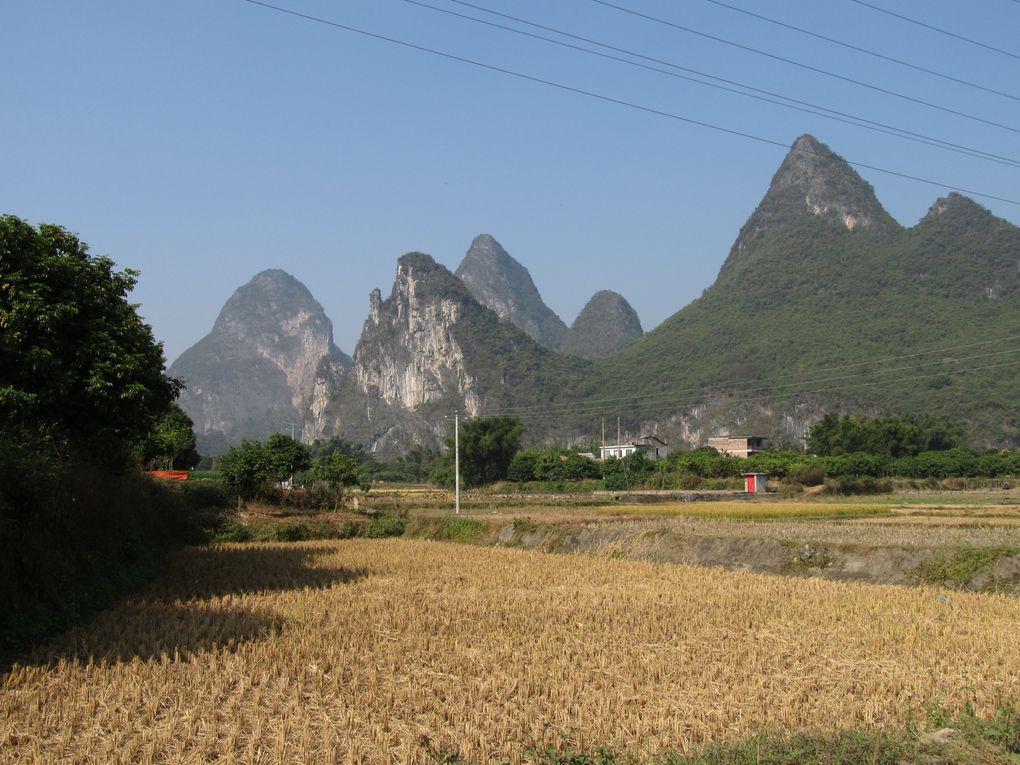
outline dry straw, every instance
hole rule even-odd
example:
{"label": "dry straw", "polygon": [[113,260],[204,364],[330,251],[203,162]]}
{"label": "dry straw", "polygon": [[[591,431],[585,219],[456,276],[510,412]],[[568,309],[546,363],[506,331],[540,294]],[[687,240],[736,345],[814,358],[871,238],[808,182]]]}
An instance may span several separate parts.
{"label": "dry straw", "polygon": [[0,761],[26,763],[361,763],[425,763],[435,751],[483,760],[521,761],[528,743],[565,741],[582,748],[606,743],[642,755],[689,749],[711,739],[735,739],[765,728],[841,728],[899,725],[906,710],[933,699],[954,708],[970,702],[984,715],[1020,691],[1020,600],[1003,596],[955,593],[943,599],[932,589],[853,585],[614,560],[424,542],[355,540],[335,543],[195,549],[178,554],[167,578],[147,595],[106,613],[36,662],[14,668],[0,687]]}

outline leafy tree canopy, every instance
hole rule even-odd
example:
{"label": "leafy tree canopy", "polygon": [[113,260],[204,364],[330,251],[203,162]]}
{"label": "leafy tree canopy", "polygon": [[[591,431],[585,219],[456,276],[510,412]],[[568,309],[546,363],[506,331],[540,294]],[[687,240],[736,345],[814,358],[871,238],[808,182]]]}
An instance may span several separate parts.
{"label": "leafy tree canopy", "polygon": [[364,483],[362,469],[356,457],[336,451],[319,458],[312,469],[313,477],[330,485],[336,494],[335,509],[343,502],[343,493],[346,488]]}
{"label": "leafy tree canopy", "polygon": [[857,453],[864,453],[892,458],[915,456],[922,452],[939,451],[965,446],[963,425],[952,418],[928,413],[880,419],[828,413],[812,427],[807,436],[808,449],[821,456],[836,456]]}
{"label": "leafy tree canopy", "polygon": [[[503,416],[499,417],[483,417],[465,421],[460,427],[460,473],[465,486],[479,486],[507,478],[509,465],[520,448],[520,439],[523,429],[521,421],[514,417]],[[449,437],[444,440],[449,450],[448,457],[453,459],[454,439]]]}
{"label": "leafy tree canopy", "polygon": [[116,271],[110,258],[89,256],[87,245],[59,226],[44,224],[37,229],[14,216],[0,216],[0,424],[5,432],[52,438],[55,444],[71,451],[122,459],[168,409],[182,383],[165,375],[162,348],[126,297],[136,283],[137,271]]}
{"label": "leafy tree canopy", "polygon": [[265,483],[271,479],[273,468],[269,452],[261,442],[245,439],[238,445],[228,450],[218,461],[218,468],[227,484],[237,494],[239,507],[242,501],[254,498]]}
{"label": "leafy tree canopy", "polygon": [[290,436],[276,432],[268,438],[265,445],[270,471],[270,478],[275,481],[285,481],[296,473],[308,469],[311,465],[311,459],[309,449],[303,444]]}
{"label": "leafy tree canopy", "polygon": [[198,462],[200,458],[196,450],[196,438],[191,417],[174,401],[167,412],[157,420],[153,428],[136,446],[139,462],[149,468],[164,467],[169,470],[193,468]]}

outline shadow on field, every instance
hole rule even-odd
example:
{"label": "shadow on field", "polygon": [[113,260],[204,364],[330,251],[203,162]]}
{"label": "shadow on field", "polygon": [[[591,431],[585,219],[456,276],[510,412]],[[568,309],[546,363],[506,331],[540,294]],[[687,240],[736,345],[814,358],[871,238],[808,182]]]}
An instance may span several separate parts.
{"label": "shadow on field", "polygon": [[207,547],[182,550],[172,556],[165,574],[149,590],[147,596],[164,599],[202,599],[230,595],[241,595],[306,589],[325,589],[337,584],[347,584],[369,576],[368,569],[329,565],[329,558],[337,553],[337,548],[325,545],[275,545],[247,547]]}
{"label": "shadow on field", "polygon": [[337,555],[337,548],[324,545],[279,545],[260,547],[212,547],[181,550],[169,558],[164,575],[136,597],[104,611],[89,623],[79,626],[46,647],[21,660],[25,664],[51,664],[62,660],[80,664],[139,660],[176,661],[196,653],[215,649],[233,651],[248,643],[271,637],[285,629],[287,621],[259,602],[244,597],[306,589],[324,589],[353,582],[369,575],[368,569],[329,565],[331,556]]}
{"label": "shadow on field", "polygon": [[233,651],[248,643],[271,637],[282,630],[286,621],[271,612],[202,603],[174,604],[156,601],[132,601],[104,612],[85,629],[71,633],[40,657],[41,663],[52,664],[62,659],[81,665],[104,663],[129,662],[134,659],[173,662],[185,659],[190,655],[216,649]]}

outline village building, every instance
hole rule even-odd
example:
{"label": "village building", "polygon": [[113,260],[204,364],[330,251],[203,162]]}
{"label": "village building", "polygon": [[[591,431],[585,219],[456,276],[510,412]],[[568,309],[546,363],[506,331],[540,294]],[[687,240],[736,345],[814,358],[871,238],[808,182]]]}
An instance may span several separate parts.
{"label": "village building", "polygon": [[709,438],[708,445],[724,455],[745,458],[763,450],[765,438],[756,436],[721,436]]}
{"label": "village building", "polygon": [[655,461],[663,459],[667,456],[669,449],[668,444],[655,436],[650,435],[637,439],[617,444],[603,445],[600,450],[600,459],[604,460],[608,458],[623,458],[640,450],[646,458]]}

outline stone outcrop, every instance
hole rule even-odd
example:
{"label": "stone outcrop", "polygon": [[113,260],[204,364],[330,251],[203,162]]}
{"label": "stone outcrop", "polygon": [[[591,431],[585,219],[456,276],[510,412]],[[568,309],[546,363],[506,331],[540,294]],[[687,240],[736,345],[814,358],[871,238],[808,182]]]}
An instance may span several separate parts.
{"label": "stone outcrop", "polygon": [[309,442],[322,433],[324,404],[335,394],[351,360],[333,344],[332,324],[306,287],[288,273],[277,269],[263,271],[237,290],[223,307],[209,335],[184,352],[170,367],[169,374],[183,378],[187,386],[179,402],[193,420],[201,453],[218,453],[243,438],[264,438],[275,432],[294,433]]}
{"label": "stone outcrop", "polygon": [[[379,290],[371,292],[369,315],[354,355],[354,367],[327,411],[333,433],[365,445],[372,452],[383,458],[401,453],[416,444],[437,445],[443,437],[451,435],[454,412],[469,417],[528,407],[540,399],[557,406],[578,401],[582,376],[590,371],[586,362],[548,351],[511,323],[503,320],[473,297],[463,282],[426,254],[411,253],[399,258],[395,280],[390,295],[384,300]],[[528,425],[533,436],[541,436],[552,425],[546,420],[536,420]]]}
{"label": "stone outcrop", "polygon": [[492,310],[502,319],[509,321],[545,347],[554,349],[558,347],[567,331],[566,325],[543,301],[527,269],[516,260],[489,234],[481,234],[475,238],[456,272],[471,294],[478,302]]}
{"label": "stone outcrop", "polygon": [[454,332],[455,325],[464,317],[465,300],[471,297],[450,278],[449,272],[421,253],[411,253],[400,258],[391,297],[383,303],[379,290],[372,291],[370,313],[355,355],[354,373],[360,393],[405,410],[413,410],[426,404],[453,397],[462,403],[463,410],[470,415],[478,413],[480,402],[474,379],[466,367],[464,351]]}

